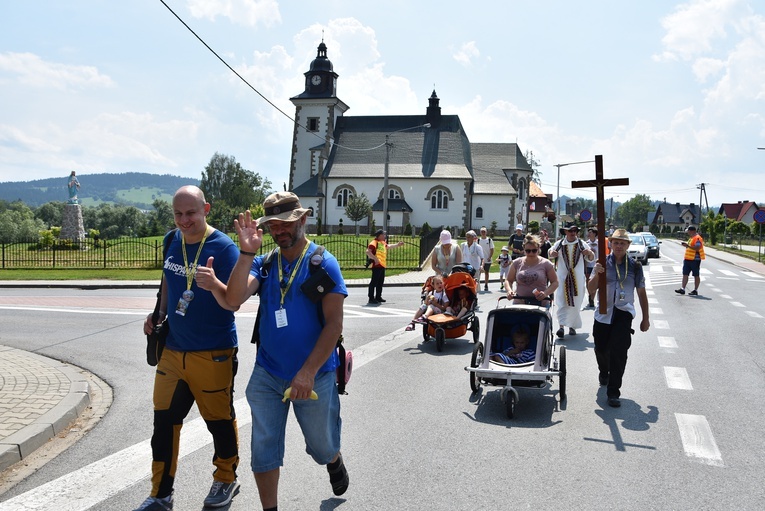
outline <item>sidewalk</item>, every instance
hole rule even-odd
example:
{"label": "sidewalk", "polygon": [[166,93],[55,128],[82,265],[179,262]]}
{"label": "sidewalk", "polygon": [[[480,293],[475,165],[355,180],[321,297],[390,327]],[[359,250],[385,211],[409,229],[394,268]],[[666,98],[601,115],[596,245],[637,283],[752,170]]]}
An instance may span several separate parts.
{"label": "sidewalk", "polygon": [[[0,472],[21,460],[64,429],[85,410],[90,403],[88,380],[79,368],[36,354],[0,345]],[[0,281],[0,288],[77,288],[81,289],[136,288],[156,289],[157,281],[127,281],[83,280],[79,281]],[[714,248],[705,247],[705,253],[709,257],[727,262],[744,270],[765,275],[765,264]],[[385,286],[398,287],[406,286],[419,287],[434,272],[429,269],[385,277]],[[370,278],[346,280],[347,287],[362,288],[368,286]],[[491,282],[499,282],[499,272],[490,274]]]}

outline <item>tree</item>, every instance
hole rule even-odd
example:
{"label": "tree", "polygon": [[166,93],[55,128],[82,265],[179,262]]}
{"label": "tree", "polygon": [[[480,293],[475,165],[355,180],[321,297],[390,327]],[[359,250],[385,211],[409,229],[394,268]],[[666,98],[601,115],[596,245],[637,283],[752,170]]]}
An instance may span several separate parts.
{"label": "tree", "polygon": [[372,209],[370,202],[364,192],[359,196],[352,195],[348,199],[345,211],[346,216],[351,220],[355,222],[355,233],[358,238],[359,235],[359,228],[358,221],[368,217]]}
{"label": "tree", "polygon": [[208,219],[209,223],[224,232],[230,232],[234,219],[239,213],[251,208],[255,205],[262,204],[271,192],[271,182],[258,174],[245,169],[231,156],[223,155],[216,152],[203,172],[200,187],[204,193],[206,199],[212,206]]}
{"label": "tree", "polygon": [[174,227],[174,214],[171,204],[164,200],[160,199],[155,199],[152,204],[155,209],[148,214],[147,226],[149,235],[156,236],[161,235]]}
{"label": "tree", "polygon": [[62,226],[63,214],[65,206],[65,202],[56,201],[52,201],[44,204],[37,208],[34,213],[35,218],[39,219],[49,228],[53,226]]}
{"label": "tree", "polygon": [[632,232],[642,231],[647,219],[648,213],[654,209],[651,203],[650,197],[642,194],[638,194],[621,205],[615,212],[615,220],[617,224],[623,226]]}
{"label": "tree", "polygon": [[537,185],[541,185],[541,178],[542,174],[539,170],[540,162],[534,159],[533,152],[527,150],[524,156],[532,169],[532,176],[531,181],[537,184]]}

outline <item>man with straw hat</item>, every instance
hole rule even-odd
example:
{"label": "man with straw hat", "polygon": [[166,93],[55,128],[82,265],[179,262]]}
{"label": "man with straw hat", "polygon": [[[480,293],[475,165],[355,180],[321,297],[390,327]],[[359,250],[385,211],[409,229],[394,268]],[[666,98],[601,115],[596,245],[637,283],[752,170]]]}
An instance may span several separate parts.
{"label": "man with straw hat", "polygon": [[612,407],[621,407],[620,390],[627,360],[627,352],[631,345],[632,321],[636,314],[634,302],[637,294],[642,314],[640,330],[645,333],[650,327],[648,302],[642,265],[626,256],[631,240],[625,229],[616,229],[609,238],[611,245],[611,252],[606,258],[605,268],[598,262],[593,269],[591,280],[587,284],[589,291],[594,294],[597,290],[600,278],[606,278],[606,296],[598,295],[598,304],[604,300],[607,306],[605,314],[600,313],[600,309],[596,306],[593,333],[596,358],[599,370],[599,384],[607,387],[607,404]]}

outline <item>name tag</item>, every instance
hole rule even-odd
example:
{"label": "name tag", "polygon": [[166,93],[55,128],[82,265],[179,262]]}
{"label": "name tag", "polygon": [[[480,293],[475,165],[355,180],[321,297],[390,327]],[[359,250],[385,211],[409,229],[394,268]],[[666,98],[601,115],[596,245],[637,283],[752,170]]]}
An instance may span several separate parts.
{"label": "name tag", "polygon": [[282,328],[288,326],[288,323],[286,309],[281,308],[275,311],[275,316],[276,324],[277,328]]}

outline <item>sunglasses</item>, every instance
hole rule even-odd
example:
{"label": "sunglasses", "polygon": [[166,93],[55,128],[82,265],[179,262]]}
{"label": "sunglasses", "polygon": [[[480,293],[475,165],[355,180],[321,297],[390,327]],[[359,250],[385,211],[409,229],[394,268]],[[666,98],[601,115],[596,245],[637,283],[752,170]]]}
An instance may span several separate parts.
{"label": "sunglasses", "polygon": [[536,249],[524,249],[526,253],[537,253],[538,251],[538,249],[534,248]]}

